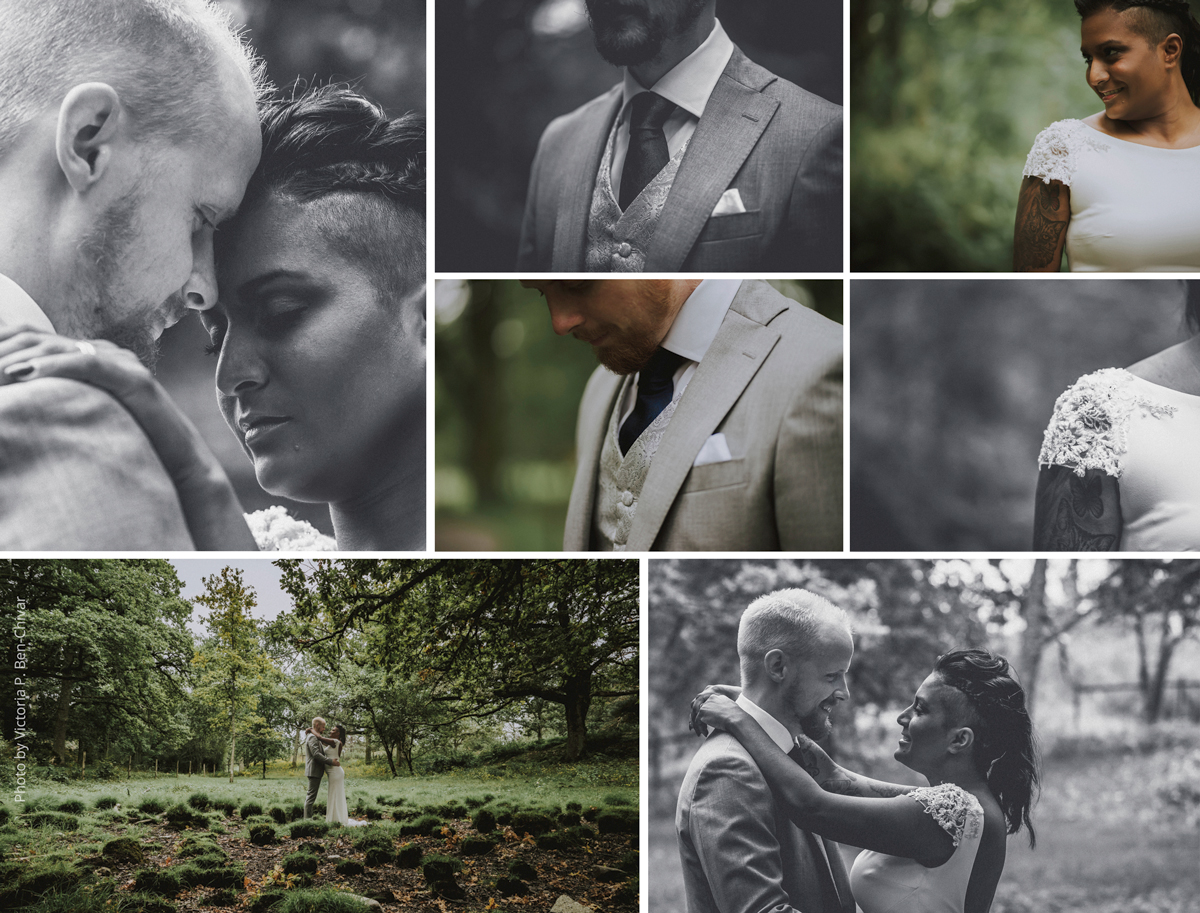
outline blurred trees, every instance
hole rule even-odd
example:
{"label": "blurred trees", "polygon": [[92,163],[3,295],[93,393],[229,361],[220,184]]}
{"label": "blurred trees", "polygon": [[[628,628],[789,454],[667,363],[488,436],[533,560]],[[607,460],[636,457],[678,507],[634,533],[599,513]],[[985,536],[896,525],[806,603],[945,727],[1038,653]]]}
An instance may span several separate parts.
{"label": "blurred trees", "polygon": [[[556,338],[541,295],[510,280],[441,280],[436,287],[435,482],[437,513],[436,546],[438,550],[559,550],[573,476],[576,415],[583,389],[596,364],[589,346],[574,339]],[[842,287],[839,281],[771,280],[781,292],[838,322],[842,320]]]}
{"label": "blurred trees", "polygon": [[1079,53],[1079,18],[1069,0],[1047,3],[1024,0],[851,0],[850,72],[853,115],[851,126],[851,262],[853,270],[968,271],[1011,270],[1011,245],[1018,190],[1025,158],[1037,133],[1058,119],[1086,117],[1102,107],[1085,81]]}
{"label": "blurred trees", "polygon": [[[541,133],[553,118],[571,111],[620,82],[621,71],[603,61],[595,51],[582,0],[446,0],[438,3],[436,40],[438,110],[437,267],[439,271],[511,271],[514,267],[529,172]],[[842,6],[821,0],[718,0],[717,14],[733,41],[755,62],[821,96],[842,104]]]}
{"label": "blurred trees", "polygon": [[854,550],[1028,550],[1032,543],[1033,502],[1039,449],[1057,397],[1081,375],[1104,367],[1127,366],[1184,338],[1183,285],[1177,281],[1078,280],[1045,281],[853,280],[854,318],[851,329],[851,543]]}

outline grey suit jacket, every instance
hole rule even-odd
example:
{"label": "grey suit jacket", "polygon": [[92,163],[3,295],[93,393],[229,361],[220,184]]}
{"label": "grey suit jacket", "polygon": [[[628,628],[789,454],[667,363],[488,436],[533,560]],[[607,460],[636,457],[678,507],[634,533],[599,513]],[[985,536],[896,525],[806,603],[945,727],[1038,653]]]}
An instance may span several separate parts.
{"label": "grey suit jacket", "polygon": [[323,775],[328,767],[332,766],[333,762],[325,753],[325,745],[311,732],[306,735],[304,743],[305,753],[305,777],[319,777]]}
{"label": "grey suit jacket", "polygon": [[852,897],[839,898],[819,843],[794,825],[778,808],[763,777],[749,754],[731,735],[715,731],[692,758],[677,800],[676,831],[684,875],[687,913],[853,913],[855,906]]}
{"label": "grey suit jacket", "polygon": [[[842,271],[842,108],[769,73],[735,48],[689,143],[656,228],[645,263],[645,272]],[[572,112],[553,121],[543,133],[531,170],[517,264],[521,272],[580,272],[585,269],[588,217],[599,166],[609,132],[623,102],[620,85]],[[711,217],[712,211],[727,188],[737,188],[747,212]]]}
{"label": "grey suit jacket", "polygon": [[0,550],[130,550],[165,551],[194,549],[173,484],[149,442],[130,414],[112,396],[96,387],[73,380],[46,378],[0,386]]}
{"label": "grey suit jacket", "polygon": [[[783,296],[765,282],[744,280],[714,340],[684,392],[660,442],[643,485],[626,548],[630,551],[661,550],[745,551],[842,550],[842,327]],[[590,378],[581,403],[576,431],[577,467],[564,532],[564,550],[589,549],[601,448],[622,380],[601,367]],[[707,439],[716,432],[724,433],[733,460],[693,467],[694,460]]]}

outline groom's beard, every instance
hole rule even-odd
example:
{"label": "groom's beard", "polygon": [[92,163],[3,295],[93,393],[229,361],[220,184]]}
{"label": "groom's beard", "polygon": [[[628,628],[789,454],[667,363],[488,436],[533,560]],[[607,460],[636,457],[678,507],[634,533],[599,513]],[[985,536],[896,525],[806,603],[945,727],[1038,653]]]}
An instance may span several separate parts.
{"label": "groom's beard", "polygon": [[706,0],[652,0],[640,3],[617,0],[585,0],[597,50],[604,59],[615,66],[637,65],[652,60],[661,53],[666,42],[682,34],[694,24],[704,7]]}
{"label": "groom's beard", "polygon": [[803,733],[814,741],[819,741],[827,736],[832,731],[832,725],[829,714],[819,705],[813,711],[801,718],[800,722]]}

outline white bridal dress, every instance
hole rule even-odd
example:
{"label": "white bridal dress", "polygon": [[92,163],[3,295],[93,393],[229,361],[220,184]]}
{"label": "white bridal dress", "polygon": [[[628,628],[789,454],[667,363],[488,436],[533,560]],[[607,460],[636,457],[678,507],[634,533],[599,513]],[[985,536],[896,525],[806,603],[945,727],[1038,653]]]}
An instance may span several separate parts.
{"label": "white bridal dress", "polygon": [[1076,119],[1058,121],[1039,133],[1029,154],[1023,174],[1047,181],[1058,180],[1070,188],[1071,216],[1066,238],[1066,250],[1071,271],[1200,271],[1200,147],[1171,149],[1148,146],[1109,136]]}
{"label": "white bridal dress", "polygon": [[935,822],[952,836],[955,849],[950,859],[940,866],[928,868],[915,861],[871,851],[863,851],[854,861],[850,877],[853,896],[863,913],[963,913],[968,885],[983,832],[984,812],[977,798],[954,784],[942,784],[938,786],[919,788],[906,795],[922,806]]}
{"label": "white bridal dress", "polygon": [[368,822],[350,818],[348,813],[345,789],[345,771],[342,766],[327,768],[328,786],[326,821],[330,823],[339,823],[346,827],[363,826]]}
{"label": "white bridal dress", "polygon": [[1082,377],[1058,398],[1039,456],[1039,466],[1061,465],[1082,476],[1090,469],[1099,469],[1117,480],[1122,524],[1121,551],[1200,551],[1200,478],[1195,455],[1200,452],[1200,398],[1144,380],[1123,369],[1109,368]]}

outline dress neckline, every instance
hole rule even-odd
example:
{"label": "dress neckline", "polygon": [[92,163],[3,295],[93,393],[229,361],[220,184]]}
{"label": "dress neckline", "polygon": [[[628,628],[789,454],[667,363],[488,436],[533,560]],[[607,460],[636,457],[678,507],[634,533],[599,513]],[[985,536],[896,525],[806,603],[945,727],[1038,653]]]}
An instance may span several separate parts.
{"label": "dress neckline", "polygon": [[1135,380],[1160,390],[1200,403],[1200,394],[1193,394],[1178,390],[1174,388],[1148,380],[1132,373],[1126,369],[1120,369],[1126,374]]}
{"label": "dress neckline", "polygon": [[1107,139],[1142,148],[1158,150],[1168,152],[1186,152],[1200,150],[1200,142],[1196,145],[1188,147],[1165,147],[1141,143],[1115,136],[1104,132],[1092,126],[1082,119],[1077,119],[1080,124],[1085,128]]}

